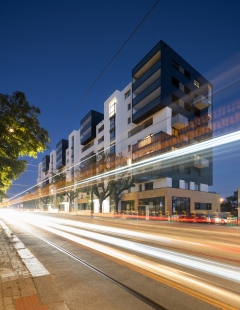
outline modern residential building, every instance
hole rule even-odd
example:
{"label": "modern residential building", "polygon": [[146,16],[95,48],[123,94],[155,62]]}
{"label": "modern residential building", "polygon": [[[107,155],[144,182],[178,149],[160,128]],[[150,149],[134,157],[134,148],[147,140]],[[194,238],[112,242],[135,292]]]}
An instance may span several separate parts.
{"label": "modern residential building", "polygon": [[[71,180],[76,179],[76,173],[83,172],[89,168],[90,161],[97,161],[97,156],[103,151],[109,155],[114,154],[121,154],[127,159],[128,165],[138,166],[130,171],[135,184],[130,190],[124,192],[117,209],[121,211],[138,210],[138,206],[144,206],[148,205],[152,214],[160,214],[189,213],[193,211],[211,213],[220,209],[220,195],[208,192],[208,187],[212,185],[212,179],[213,171],[211,150],[191,152],[185,155],[179,155],[178,151],[190,146],[197,144],[212,137],[212,85],[197,71],[164,42],[160,41],[132,70],[132,81],[121,91],[116,90],[104,103],[104,114],[91,110],[80,122],[80,129],[70,134],[68,140],[62,140],[57,144],[56,158],[56,169],[65,167],[68,171],[66,176]],[[75,201],[75,209],[85,209],[89,207],[89,193],[81,193]],[[111,195],[103,202],[103,212],[110,212],[115,206]],[[99,205],[97,199],[93,197],[94,212],[99,212]],[[164,154],[170,158],[167,160],[159,160]],[[63,157],[64,151],[66,149],[66,163]]]}

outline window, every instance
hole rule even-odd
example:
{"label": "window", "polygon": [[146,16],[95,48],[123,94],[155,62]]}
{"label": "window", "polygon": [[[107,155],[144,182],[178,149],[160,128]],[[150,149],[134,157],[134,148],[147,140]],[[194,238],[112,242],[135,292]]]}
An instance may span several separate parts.
{"label": "window", "polygon": [[115,154],[115,144],[114,144],[110,146],[110,155]]}
{"label": "window", "polygon": [[184,167],[184,173],[186,174],[190,174],[190,168],[188,167]]}
{"label": "window", "polygon": [[139,187],[139,191],[142,191],[142,184],[140,184]]}
{"label": "window", "polygon": [[189,79],[190,79],[190,73],[177,63],[177,62],[172,59],[172,66],[184,75]]}
{"label": "window", "polygon": [[98,144],[102,143],[104,140],[104,136],[103,136],[98,140]]}
{"label": "window", "polygon": [[191,213],[190,212],[190,198],[182,197],[177,197],[173,196],[172,199],[172,211],[173,213],[177,212],[177,214],[180,214],[184,212],[187,214]]}
{"label": "window", "polygon": [[113,117],[111,116],[115,115],[116,111],[116,100],[114,97],[114,101],[113,99],[109,104],[109,117]]}
{"label": "window", "polygon": [[179,188],[179,180],[172,179],[172,188]]}
{"label": "window", "polygon": [[201,175],[201,170],[196,168],[194,170],[194,175],[200,177]]}
{"label": "window", "polygon": [[194,79],[194,85],[198,88],[200,88],[200,82],[196,79]]}
{"label": "window", "polygon": [[173,85],[178,88],[179,88],[179,82],[176,78],[172,77],[172,85]]}
{"label": "window", "polygon": [[199,191],[200,187],[198,183],[197,185],[195,182],[194,186],[194,190]]}
{"label": "window", "polygon": [[184,86],[184,90],[185,94],[190,95],[190,89],[186,86]]}
{"label": "window", "polygon": [[125,100],[126,99],[130,96],[131,92],[130,90],[126,92],[124,96]]}
{"label": "window", "polygon": [[128,124],[132,123],[131,122],[131,117],[129,117],[128,120]]}
{"label": "window", "polygon": [[153,182],[148,182],[150,183],[145,183],[145,190],[152,190],[153,188]]}
{"label": "window", "polygon": [[172,85],[173,85],[177,88],[184,92],[185,94],[190,95],[190,89],[186,86],[179,82],[176,78],[172,77]]}
{"label": "window", "polygon": [[172,61],[172,66],[178,70],[179,70],[179,64],[173,60]]}
{"label": "window", "polygon": [[110,142],[114,140],[115,140],[115,130],[114,130],[110,132]]}
{"label": "window", "polygon": [[184,70],[184,74],[189,80],[190,78],[190,73],[188,71]]}
{"label": "window", "polygon": [[132,109],[131,108],[131,103],[129,103],[128,106],[128,110]]}
{"label": "window", "polygon": [[[190,111],[190,105],[183,100],[177,97],[176,95],[172,94],[172,102],[189,111]],[[185,92],[185,88],[183,88],[184,93]]]}
{"label": "window", "polygon": [[160,216],[165,214],[165,197],[163,196],[161,197],[154,197],[142,199],[139,199],[138,204],[139,202],[139,206],[149,205],[149,214],[155,216]]}
{"label": "window", "polygon": [[115,117],[114,117],[110,119],[110,130],[114,129],[115,127]]}
{"label": "window", "polygon": [[210,203],[203,203],[195,202],[195,210],[212,210],[212,204]]}
{"label": "window", "polygon": [[132,151],[131,150],[131,145],[128,145],[128,152]]}
{"label": "window", "polygon": [[212,88],[209,84],[208,87],[208,101],[210,105],[212,102]]}
{"label": "window", "polygon": [[189,182],[185,182],[185,189],[188,190],[189,190],[190,186]]}
{"label": "window", "polygon": [[102,125],[102,126],[98,128],[98,133],[99,133],[104,129],[104,125]]}

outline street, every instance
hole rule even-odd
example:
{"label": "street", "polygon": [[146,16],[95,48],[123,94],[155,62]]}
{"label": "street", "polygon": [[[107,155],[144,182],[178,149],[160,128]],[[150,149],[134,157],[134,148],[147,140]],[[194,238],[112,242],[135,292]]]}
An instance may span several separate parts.
{"label": "street", "polygon": [[[117,220],[97,217],[93,218],[81,216],[60,214],[48,214],[33,212],[1,212],[0,217],[13,232],[38,259],[51,274],[66,303],[71,310],[86,309],[149,309],[153,308],[142,296],[159,305],[159,309],[192,309],[194,303],[194,309],[240,309],[239,295],[240,291],[240,244],[239,240],[240,228],[205,224],[183,223],[173,223],[126,220]],[[90,268],[73,257],[82,260],[99,271]],[[139,292],[139,296],[133,294],[132,290]],[[118,282],[110,281],[108,277]]]}

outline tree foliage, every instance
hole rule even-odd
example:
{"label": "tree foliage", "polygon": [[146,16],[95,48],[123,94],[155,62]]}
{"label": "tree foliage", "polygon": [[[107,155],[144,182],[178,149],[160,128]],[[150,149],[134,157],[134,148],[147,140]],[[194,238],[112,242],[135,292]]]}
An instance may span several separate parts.
{"label": "tree foliage", "polygon": [[18,159],[24,156],[37,157],[38,152],[42,152],[48,148],[48,144],[50,141],[48,133],[45,129],[41,127],[38,118],[40,112],[39,108],[30,105],[27,100],[25,95],[23,92],[16,91],[12,95],[4,94],[0,94],[0,196],[4,195],[7,189],[11,188],[12,180],[17,178],[20,174],[24,172],[26,168],[26,160]]}
{"label": "tree foliage", "polygon": [[222,202],[220,206],[221,212],[229,212],[233,213],[237,212],[238,198],[238,191],[234,191],[232,196],[230,196],[226,197],[224,201]]}

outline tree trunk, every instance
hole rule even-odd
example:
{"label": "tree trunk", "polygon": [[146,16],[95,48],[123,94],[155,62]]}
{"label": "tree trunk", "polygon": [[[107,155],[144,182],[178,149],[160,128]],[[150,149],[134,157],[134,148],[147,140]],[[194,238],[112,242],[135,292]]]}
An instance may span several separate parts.
{"label": "tree trunk", "polygon": [[103,201],[101,200],[99,200],[99,213],[102,213],[102,207]]}
{"label": "tree trunk", "polygon": [[115,211],[118,212],[119,212],[118,206],[119,202],[119,201],[118,197],[114,197],[115,207]]}

